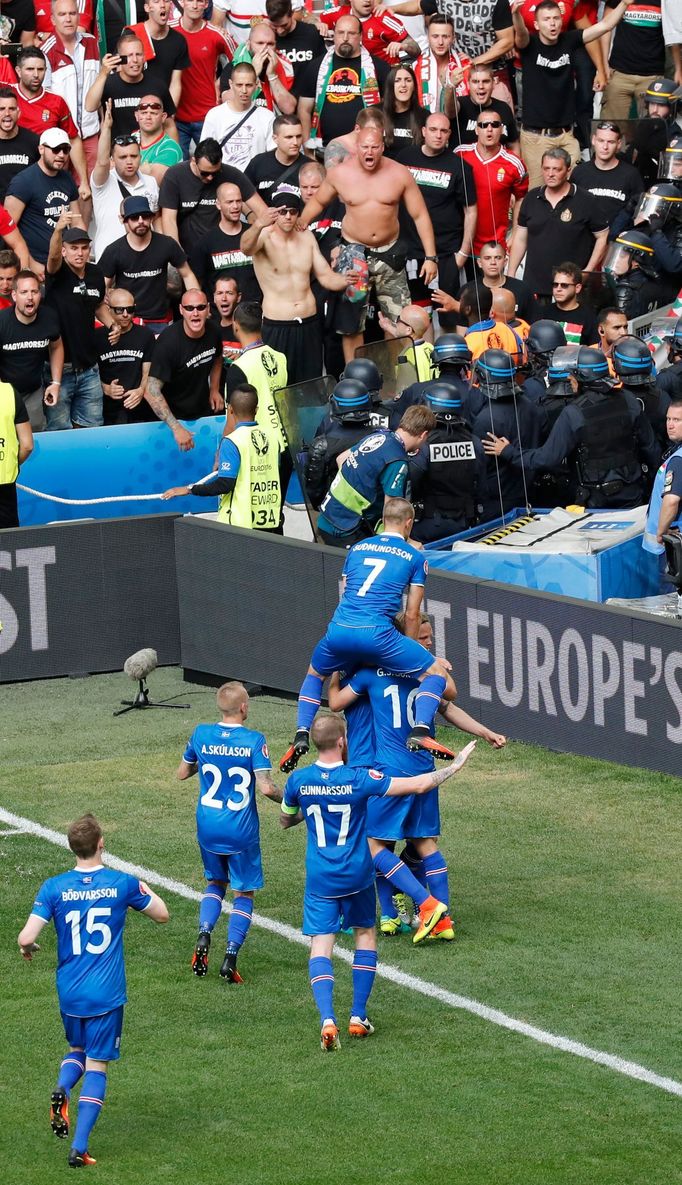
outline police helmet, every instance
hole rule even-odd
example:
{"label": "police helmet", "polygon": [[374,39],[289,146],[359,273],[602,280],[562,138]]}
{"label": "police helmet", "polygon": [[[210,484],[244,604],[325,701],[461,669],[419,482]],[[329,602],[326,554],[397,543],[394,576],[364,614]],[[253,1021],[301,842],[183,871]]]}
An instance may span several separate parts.
{"label": "police helmet", "polygon": [[667,342],[671,350],[677,354],[682,354],[682,315],[673,323],[671,322],[670,330],[663,335],[663,340]]}
{"label": "police helmet", "polygon": [[619,234],[615,241],[611,243],[603,265],[605,274],[615,279],[625,275],[631,270],[632,260],[636,259],[641,269],[648,275],[655,274],[655,251],[651,240],[647,234],[633,228]]}
{"label": "police helmet", "polygon": [[444,364],[450,364],[454,366],[463,367],[469,365],[472,359],[472,354],[465,339],[461,334],[449,333],[441,336],[434,341],[431,363],[433,368],[440,367]]}
{"label": "police helmet", "polygon": [[513,393],[516,368],[511,354],[504,350],[492,348],[483,351],[474,364],[474,371],[478,378],[480,386],[490,398],[495,399],[504,397]]}
{"label": "police helmet", "polygon": [[643,103],[647,105],[652,104],[660,104],[668,106],[671,118],[675,118],[677,110],[677,105],[680,98],[680,89],[673,80],[666,78],[658,78],[646,88],[642,96]]}
{"label": "police helmet", "polygon": [[541,319],[532,324],[526,340],[526,346],[529,354],[535,355],[550,354],[556,349],[566,345],[565,331],[560,323],[547,319]]}
{"label": "police helmet", "polygon": [[672,138],[667,146],[660,154],[658,170],[658,180],[667,181],[673,184],[678,188],[682,187],[682,135]]}
{"label": "police helmet", "polygon": [[590,347],[579,347],[577,354],[576,368],[573,372],[579,384],[589,384],[606,383],[613,387],[614,381],[611,377],[607,359],[601,350]]}
{"label": "police helmet", "polygon": [[371,403],[370,394],[365,384],[354,379],[344,378],[335,387],[330,398],[330,405],[332,416],[344,423],[368,423]]}
{"label": "police helmet", "polygon": [[680,217],[682,213],[682,195],[676,185],[665,182],[656,182],[642,196],[635,211],[634,218],[635,222],[649,221],[653,218],[658,218],[664,223],[670,218]]}
{"label": "police helmet", "polygon": [[372,396],[378,396],[382,387],[383,377],[376,364],[370,358],[356,358],[347,363],[341,376],[342,380],[352,380],[360,382]]}
{"label": "police helmet", "polygon": [[423,395],[427,406],[432,410],[439,420],[445,420],[460,416],[462,403],[460,392],[453,383],[449,383],[445,380],[433,380],[424,388]]}
{"label": "police helmet", "polygon": [[547,377],[549,383],[553,383],[568,380],[570,376],[575,374],[578,362],[579,346],[572,344],[560,347],[554,351],[548,366]]}
{"label": "police helmet", "polygon": [[616,374],[624,380],[627,385],[643,385],[649,382],[654,372],[654,361],[647,344],[635,335],[622,337],[614,346],[612,352],[613,365]]}

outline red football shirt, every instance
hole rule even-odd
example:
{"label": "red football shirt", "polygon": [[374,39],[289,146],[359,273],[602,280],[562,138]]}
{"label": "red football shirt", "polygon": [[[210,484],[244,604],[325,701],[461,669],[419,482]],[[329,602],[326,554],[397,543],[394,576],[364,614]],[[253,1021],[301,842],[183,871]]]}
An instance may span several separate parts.
{"label": "red football shirt", "polygon": [[49,93],[43,89],[37,96],[29,98],[24,95],[18,83],[11,83],[12,87],[16,91],[20,113],[19,118],[19,125],[39,135],[48,128],[59,127],[63,129],[70,140],[77,137],[79,133],[65,101],[61,96]]}
{"label": "red football shirt", "polygon": [[[386,47],[392,42],[403,42],[408,36],[407,30],[398,17],[388,11],[379,15],[373,14],[362,21],[362,43],[371,55],[381,59],[390,65],[398,65],[398,59],[389,57],[386,52]],[[348,5],[329,9],[319,14],[320,21],[328,28],[333,29],[339,18],[348,14],[352,11]]]}
{"label": "red football shirt", "polygon": [[487,161],[478,154],[477,144],[459,145],[455,150],[472,168],[476,187],[477,205],[477,222],[474,243],[474,253],[478,254],[483,244],[489,240],[504,243],[510,224],[509,212],[512,195],[518,203],[528,191],[528,175],[523,161],[516,155],[501,147],[496,155]]}
{"label": "red football shirt", "polygon": [[237,45],[229,34],[207,22],[196,32],[186,31],[179,20],[171,22],[171,26],[186,39],[191,65],[182,71],[182,90],[176,113],[178,119],[187,122],[203,121],[208,111],[221,101],[216,94],[216,65],[221,55],[225,55],[231,61]]}

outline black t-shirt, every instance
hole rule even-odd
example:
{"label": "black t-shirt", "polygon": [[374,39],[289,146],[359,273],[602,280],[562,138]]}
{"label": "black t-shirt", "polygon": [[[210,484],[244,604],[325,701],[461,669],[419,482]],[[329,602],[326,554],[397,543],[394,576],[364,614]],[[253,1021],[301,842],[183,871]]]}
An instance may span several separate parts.
{"label": "black t-shirt", "polygon": [[[513,293],[516,303],[517,316],[529,323],[534,319],[535,302],[532,290],[522,280],[505,276],[503,287],[507,289]],[[465,285],[455,294],[457,299],[461,298],[461,293],[469,282]],[[482,283],[480,275],[477,282]]]}
{"label": "black t-shirt", "polygon": [[[393,130],[393,143],[385,150],[385,155],[392,159],[397,159],[402,151],[415,143],[412,127],[411,112],[396,113],[391,119]],[[425,108],[418,108],[417,119],[422,129],[429,113]]]}
{"label": "black t-shirt", "polygon": [[604,229],[607,225],[591,195],[571,184],[569,193],[553,208],[546,199],[544,187],[532,188],[523,200],[519,215],[519,226],[525,227],[528,233],[526,262],[524,280],[536,294],[546,295],[552,292],[551,267],[565,260],[570,260],[582,268],[587,264],[594,247],[594,232]]}
{"label": "black t-shirt", "polygon": [[641,174],[638,169],[624,161],[619,161],[615,168],[607,170],[599,169],[593,161],[579,163],[571,172],[571,180],[576,184],[593,195],[604,218],[610,224],[622,210],[624,204],[629,198],[640,195],[644,188]]}
{"label": "black t-shirt", "polygon": [[45,263],[48,255],[50,239],[63,208],[78,199],[78,189],[69,171],[61,170],[54,176],[48,176],[37,163],[16,174],[9,183],[8,194],[17,197],[24,205],[19,224],[19,228],[26,241],[32,257],[40,263]]}
{"label": "black t-shirt", "polygon": [[294,85],[307,64],[325,53],[325,42],[314,25],[301,21],[297,21],[292,32],[284,37],[276,37],[276,48],[278,52],[286,57],[294,70]]}
{"label": "black t-shirt", "polygon": [[185,251],[190,252],[202,236],[218,225],[220,215],[215,203],[217,190],[224,181],[238,185],[243,201],[247,202],[255,195],[255,188],[239,169],[223,164],[219,174],[211,181],[207,183],[193,173],[190,161],[184,161],[169,168],[163,178],[160,189],[159,206],[177,211],[179,239]]}
{"label": "black t-shirt", "polygon": [[502,144],[515,143],[519,137],[518,128],[512,110],[508,104],[501,100],[494,98],[484,107],[474,102],[470,96],[459,97],[459,110],[457,116],[451,120],[452,131],[451,142],[454,146],[459,143],[472,143],[476,141],[476,126],[479,115],[482,111],[497,113],[502,121]]}
{"label": "black t-shirt", "polygon": [[138,105],[143,96],[156,94],[163,104],[164,110],[168,116],[175,116],[176,108],[167,86],[161,78],[152,78],[145,74],[138,82],[125,82],[117,73],[111,73],[104,84],[102,102],[103,106],[111,98],[113,116],[112,137],[139,132],[135,114]]}
{"label": "black t-shirt", "polygon": [[164,83],[167,88],[170,84],[172,75],[175,70],[181,70],[191,66],[187,43],[184,37],[174,29],[169,29],[166,37],[159,40],[150,38],[151,44],[155,52],[155,57],[147,62],[145,74],[148,88],[151,81],[158,81]]}
{"label": "black t-shirt", "polygon": [[49,358],[49,344],[60,337],[60,327],[57,317],[53,310],[40,305],[35,320],[30,324],[25,324],[18,319],[14,308],[5,309],[0,314],[0,380],[11,383],[23,395],[29,394],[41,386],[43,363]]}
{"label": "black t-shirt", "polygon": [[[361,88],[361,57],[349,59],[334,54],[326,89],[325,100],[321,109],[319,135],[322,143],[327,144],[332,140],[353,130],[357,116],[364,106]],[[300,97],[315,100],[318,76],[324,57],[319,57],[307,64],[294,84],[295,93]],[[389,71],[388,64],[372,56],[372,63],[375,68],[378,87],[382,90]]]}
{"label": "black t-shirt", "polygon": [[572,60],[578,48],[583,45],[583,31],[575,29],[560,34],[556,45],[543,44],[537,34],[531,34],[529,44],[520,51],[523,86],[523,101],[522,122],[525,127],[567,127],[573,125],[575,117],[575,88]]}
{"label": "black t-shirt", "polygon": [[309,163],[309,158],[301,153],[295,165],[282,164],[277,160],[274,149],[266,152],[257,154],[249,163],[245,170],[245,175],[254,185],[259,194],[267,203],[269,193],[275,188],[285,174],[284,183],[293,187],[298,188],[298,175],[300,167],[304,164]]}
{"label": "black t-shirt", "polygon": [[[542,306],[542,317],[557,322],[564,328],[569,344],[573,343],[588,346],[594,346],[598,341],[598,326],[597,317],[593,309],[588,305],[583,305],[579,302],[578,307],[568,311],[562,310],[554,304]],[[579,344],[575,339],[579,336]]]}
{"label": "black t-shirt", "polygon": [[32,32],[36,29],[35,8],[31,0],[8,0],[2,3],[1,14],[3,27],[2,32],[2,39],[9,42],[18,43],[24,31]]}
{"label": "black t-shirt", "polygon": [[[615,28],[609,60],[610,67],[622,73],[634,75],[663,75],[665,68],[665,46],[662,29],[661,0],[634,0]],[[606,9],[613,9],[618,6],[619,0],[606,0]],[[671,3],[671,10],[676,7],[676,3]]]}
{"label": "black t-shirt", "polygon": [[114,286],[130,291],[135,298],[137,315],[147,320],[161,319],[168,313],[169,303],[167,291],[168,264],[178,268],[183,266],[187,259],[184,251],[172,237],[153,232],[150,244],[142,251],[137,251],[130,246],[125,235],[107,246],[99,259],[99,264],[106,278],[113,278]]}
{"label": "black t-shirt", "polygon": [[20,171],[36,163],[39,158],[38,146],[39,140],[38,136],[26,128],[18,127],[16,135],[10,139],[0,139],[0,202],[3,202],[11,179]]}
{"label": "black t-shirt", "polygon": [[[468,164],[449,150],[434,156],[427,156],[419,146],[404,149],[398,159],[399,163],[409,168],[424,198],[433,226],[438,254],[452,254],[461,246],[463,233],[463,210],[467,204],[467,196],[476,193],[473,172]],[[401,233],[408,246],[408,255],[423,256],[423,249],[413,221],[401,204],[400,213]]]}
{"label": "black t-shirt", "polygon": [[197,339],[191,338],[184,332],[184,322],[176,323],[160,334],[154,345],[150,374],[163,383],[163,395],[175,417],[191,420],[211,414],[209,402],[209,375],[216,357],[222,357],[223,352],[221,332],[211,320],[206,323],[204,336]]}
{"label": "black t-shirt", "polygon": [[218,226],[202,238],[190,254],[190,266],[198,280],[208,293],[212,295],[217,278],[233,277],[237,282],[242,300],[261,302],[262,292],[256,279],[251,256],[245,255],[239,247],[243,231],[230,235],[226,233]]}
{"label": "black t-shirt", "polygon": [[[109,341],[109,329],[105,327],[97,329],[95,335],[97,345],[99,374],[103,383],[110,384],[117,379],[126,392],[141,385],[143,364],[150,361],[155,340],[151,329],[133,324],[128,332],[122,335],[114,346]],[[123,402],[104,395],[104,423],[108,424],[153,422],[156,417],[145,399],[136,408],[129,410],[123,407]]]}
{"label": "black t-shirt", "polygon": [[55,275],[47,274],[45,304],[56,312],[65,349],[65,360],[78,369],[94,367],[98,356],[95,332],[95,311],[103,302],[106,290],[103,272],[97,264],[87,263],[84,276],[81,280],[65,261]]}

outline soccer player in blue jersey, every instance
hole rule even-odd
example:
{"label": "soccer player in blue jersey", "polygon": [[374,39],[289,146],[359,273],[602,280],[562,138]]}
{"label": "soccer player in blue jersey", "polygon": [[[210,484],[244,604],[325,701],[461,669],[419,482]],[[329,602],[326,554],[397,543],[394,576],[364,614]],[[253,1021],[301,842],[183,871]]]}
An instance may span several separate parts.
{"label": "soccer player in blue jersey", "polygon": [[123,932],[129,908],[142,912],[159,924],[168,920],[169,914],[164,902],[137,878],[102,866],[103,838],[101,826],[90,813],[72,823],[67,834],[70,849],[76,857],[76,868],[46,880],[39,890],[27,921],[17,939],[23,958],[29,961],[40,948],[36,941],[47,922],[54,921],[58,944],[57,989],[60,1010],[69,1049],[61,1064],[57,1084],[51,1096],[50,1120],[54,1134],[63,1139],[69,1135],[69,1094],[82,1077],[76,1128],[68,1160],[69,1167],[77,1168],[97,1164],[88,1151],[89,1136],[99,1116],[105,1096],[108,1062],[119,1059],[124,1005],[127,999],[123,947]]}
{"label": "soccer player in blue jersey", "polygon": [[[353,962],[353,998],[348,1033],[353,1038],[365,1038],[375,1030],[367,1016],[367,1003],[373,986],[377,965],[375,915],[374,870],[366,838],[367,803],[376,797],[424,794],[447,780],[462,767],[474,745],[468,746],[453,762],[441,770],[410,778],[392,778],[373,769],[359,769],[346,765],[347,749],[345,723],[338,715],[319,715],[312,725],[311,736],[319,756],[314,764],[291,774],[285,786],[280,821],[285,829],[304,821],[307,828],[306,877],[302,931],[311,937],[309,968],[311,988],[320,1016],[322,1049],[328,1052],[340,1048],[339,1029],[333,1002],[334,976],[331,958],[336,935],[343,924],[354,927],[356,953]],[[446,907],[436,911],[428,926],[436,925]]]}
{"label": "soccer player in blue jersey", "polygon": [[182,781],[198,773],[199,793],[196,814],[197,834],[207,885],[200,904],[199,933],[192,961],[193,974],[202,977],[207,974],[211,934],[219,918],[228,883],[234,895],[228,926],[226,951],[219,975],[229,983],[238,984],[244,982],[237,969],[237,957],[251,926],[254,894],[263,884],[256,788],[274,802],[281,803],[283,797],[272,781],[268,749],[264,735],[245,726],[249,708],[249,696],[241,682],[228,682],[219,687],[216,698],[222,721],[197,725],[188,743],[178,769],[178,776]]}
{"label": "soccer player in blue jersey", "polygon": [[[416,641],[428,567],[424,554],[408,541],[414,518],[413,506],[404,498],[390,498],[384,506],[384,533],[356,544],[350,549],[344,566],[342,598],[324,637],[315,647],[307,674],[299,693],[296,736],[280,761],[280,770],[290,772],[309,748],[310,726],[320,706],[324,677],[342,668],[381,667],[417,678],[419,686],[415,700],[415,722],[406,739],[409,749],[428,749],[436,758],[452,760],[454,753],[433,737],[432,725],[442,697],[453,685],[444,663],[430,654]],[[407,587],[406,632],[402,635],[392,623]]]}
{"label": "soccer player in blue jersey", "polygon": [[[370,850],[374,861],[381,912],[380,931],[389,937],[403,931],[393,896],[395,892],[411,897],[415,903],[419,925],[415,938],[420,934],[425,909],[429,911],[434,897],[449,907],[448,865],[439,847],[440,821],[438,790],[413,799],[371,799],[367,814],[367,830]],[[363,699],[368,700],[372,710],[375,741],[374,763],[381,771],[393,776],[415,775],[434,769],[433,757],[426,751],[412,752],[405,749],[405,739],[413,723],[414,703],[420,684],[413,678],[381,669],[358,670],[341,688],[337,679],[332,679],[329,690],[329,706],[336,711],[356,711]],[[453,703],[442,700],[440,707],[441,715],[449,723],[500,749],[506,744],[506,738],[483,725]],[[451,941],[454,937],[454,928],[446,910],[428,937]],[[429,652],[433,646],[433,630],[428,615],[421,613],[419,640]],[[394,855],[394,840],[407,839],[416,858],[407,862],[404,852],[399,858]],[[395,619],[396,628],[405,629],[405,617],[402,612]]]}

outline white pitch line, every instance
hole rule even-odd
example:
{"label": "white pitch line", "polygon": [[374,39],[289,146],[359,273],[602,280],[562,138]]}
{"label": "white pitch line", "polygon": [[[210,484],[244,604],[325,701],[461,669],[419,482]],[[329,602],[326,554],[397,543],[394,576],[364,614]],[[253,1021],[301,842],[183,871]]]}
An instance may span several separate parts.
{"label": "white pitch line", "polygon": [[[491,1023],[553,1048],[605,1067],[617,1073],[652,1086],[682,1098],[682,1082],[659,1074],[639,1064],[529,1024],[473,999],[453,993],[432,982],[416,977],[388,964],[379,963],[377,974],[388,981],[456,1009],[467,1012]],[[106,863],[113,868],[127,873],[188,900],[200,901],[202,894],[181,882],[164,876],[151,869],[136,865],[105,852],[104,857]],[[33,835],[68,850],[67,836],[0,808],[0,820],[18,831]],[[292,926],[254,913],[253,924],[279,937],[307,948],[310,940]],[[337,947],[335,955],[348,964],[352,964],[353,953]],[[229,906],[223,906],[223,912],[229,912]]]}

